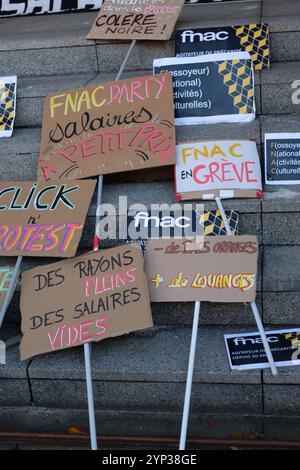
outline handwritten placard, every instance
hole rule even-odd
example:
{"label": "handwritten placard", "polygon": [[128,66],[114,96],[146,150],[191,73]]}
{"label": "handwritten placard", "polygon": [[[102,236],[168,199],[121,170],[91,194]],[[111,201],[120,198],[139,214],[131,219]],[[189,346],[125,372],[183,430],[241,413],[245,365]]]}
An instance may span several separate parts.
{"label": "handwritten placard", "polygon": [[38,179],[70,179],[83,178],[93,175],[113,173],[166,165],[175,164],[176,160],[174,115],[171,77],[168,73],[159,76],[153,75],[114,82],[105,83],[58,93],[48,96],[45,101],[38,173]]}
{"label": "handwritten placard", "polygon": [[116,248],[89,253],[78,257],[34,269],[23,273],[22,278],[21,305],[23,339],[20,346],[21,358],[25,359],[43,353],[69,348],[93,341],[97,342],[107,338],[117,336],[152,326],[152,321],[146,280],[143,268],[143,258],[140,248],[135,245],[124,245]]}
{"label": "handwritten placard", "polygon": [[96,183],[90,179],[83,181],[75,181],[71,183],[67,181],[55,181],[51,183],[30,181],[15,181],[0,183],[0,256],[44,256],[69,257],[75,255],[81,236],[85,219]]}
{"label": "handwritten placard", "polygon": [[250,302],[255,300],[256,294],[258,244],[256,236],[244,236],[226,236],[204,237],[203,245],[198,245],[190,239],[174,240],[158,239],[149,241],[146,247],[145,260],[145,267],[151,302],[186,301],[238,302]]}
{"label": "handwritten placard", "polygon": [[192,125],[212,123],[235,122],[249,122],[255,119],[254,84],[253,67],[249,53],[245,52],[235,52],[233,53],[213,54],[205,56],[181,58],[167,58],[155,59],[153,63],[155,74],[170,72],[173,78],[173,89],[176,125]]}
{"label": "handwritten placard", "polygon": [[189,142],[177,145],[177,159],[175,176],[176,196],[176,200],[197,199],[214,199],[218,196],[224,198],[239,197],[237,198],[246,197],[253,198],[262,197],[262,187],[260,162],[255,141],[246,140],[217,140],[215,141],[209,141]]}
{"label": "handwritten placard", "polygon": [[130,40],[136,39],[139,40],[168,40],[171,36],[182,8],[184,4],[184,0],[147,0],[130,2],[127,0],[105,0],[87,38],[92,40],[103,39]]}

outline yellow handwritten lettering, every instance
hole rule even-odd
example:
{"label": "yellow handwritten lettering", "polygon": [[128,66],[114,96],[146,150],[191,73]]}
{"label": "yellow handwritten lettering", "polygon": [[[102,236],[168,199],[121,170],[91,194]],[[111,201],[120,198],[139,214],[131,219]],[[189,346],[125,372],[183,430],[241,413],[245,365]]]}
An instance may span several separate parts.
{"label": "yellow handwritten lettering", "polygon": [[64,103],[62,101],[56,102],[56,100],[65,96],[65,92],[64,94],[55,95],[50,97],[50,104],[51,118],[53,118],[55,114],[55,109],[59,107],[63,106]]}
{"label": "yellow handwritten lettering", "polygon": [[243,153],[237,154],[239,153],[235,153],[235,149],[238,147],[242,147],[240,146],[242,145],[237,143],[232,145],[229,148],[229,153],[234,157],[235,157],[239,158],[244,156],[244,154]]}
{"label": "yellow handwritten lettering", "polygon": [[100,85],[94,89],[91,96],[91,99],[93,106],[97,107],[101,107],[106,103],[106,99],[105,98],[101,101],[97,101],[96,94],[99,91],[97,90],[102,90],[105,88],[101,85]]}

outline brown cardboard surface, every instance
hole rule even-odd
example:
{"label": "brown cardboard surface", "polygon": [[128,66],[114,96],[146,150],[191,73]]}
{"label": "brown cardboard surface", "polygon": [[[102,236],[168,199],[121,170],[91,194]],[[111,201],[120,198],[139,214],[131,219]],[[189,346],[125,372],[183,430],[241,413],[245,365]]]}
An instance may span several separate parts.
{"label": "brown cardboard surface", "polygon": [[159,74],[94,85],[48,95],[45,100],[38,172],[38,179],[75,179],[104,174],[175,164],[176,160],[175,134],[172,83],[170,74]]}
{"label": "brown cardboard surface", "polygon": [[151,0],[140,0],[130,3],[125,0],[105,0],[86,39],[98,40],[96,39],[143,40],[168,40],[171,36],[182,8],[184,4],[184,0],[161,0],[158,2]]}
{"label": "brown cardboard surface", "polygon": [[21,306],[23,339],[20,346],[21,358],[25,359],[39,354],[71,347],[94,341],[100,341],[106,338],[113,337],[152,326],[152,320],[147,285],[143,268],[143,258],[140,248],[134,244],[127,244],[114,248],[88,253],[84,255],[24,272],[22,276]]}
{"label": "brown cardboard surface", "polygon": [[0,256],[25,256],[70,257],[75,255],[81,236],[86,216],[96,183],[92,180],[78,181],[64,181],[41,182],[31,181],[13,181],[0,183]]}
{"label": "brown cardboard surface", "polygon": [[255,300],[256,291],[258,246],[257,237],[246,235],[242,236],[223,236],[205,237],[202,246],[196,244],[190,239],[175,240],[169,239],[151,239],[146,246],[145,263],[145,268],[149,289],[150,298],[151,302],[184,301],[197,301],[195,300],[218,302],[250,302]]}

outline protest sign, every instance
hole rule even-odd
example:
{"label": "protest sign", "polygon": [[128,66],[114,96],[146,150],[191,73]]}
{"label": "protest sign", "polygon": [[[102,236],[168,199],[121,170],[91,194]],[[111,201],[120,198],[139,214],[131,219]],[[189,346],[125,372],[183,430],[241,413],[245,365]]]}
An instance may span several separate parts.
{"label": "protest sign", "polygon": [[203,235],[204,231],[204,227],[200,223],[200,218],[203,213],[203,206],[196,211],[192,209],[192,203],[188,209],[178,205],[175,209],[169,208],[143,211],[139,210],[129,210],[127,214],[127,218],[126,222],[122,228],[123,232],[122,236],[128,240],[146,240],[152,238],[179,238],[199,235]]}
{"label": "protest sign", "polygon": [[61,181],[52,183],[29,181],[16,181],[0,183],[0,256],[46,256],[69,257],[75,255],[81,236],[85,219],[96,183],[90,179],[85,181],[74,181],[70,183]]}
{"label": "protest sign", "polygon": [[[250,333],[226,334],[224,336],[230,366],[232,370],[241,370],[263,368],[268,368],[270,365],[267,358],[260,334],[257,332]],[[276,366],[292,366],[300,364],[300,329],[282,329],[280,330],[274,330],[266,332],[266,337],[272,353]]]}
{"label": "protest sign", "polygon": [[99,0],[32,0],[0,0],[0,17],[4,17],[24,15],[38,15],[48,13],[61,13],[71,11],[95,10],[100,8],[103,1]]}
{"label": "protest sign", "polygon": [[[158,211],[130,211],[127,215],[127,220],[122,229],[120,238],[129,242],[135,240],[139,242],[144,253],[147,242],[150,238],[185,238],[183,237],[210,235],[208,236],[226,235],[226,229],[219,210],[206,210],[202,211],[194,210],[187,210],[183,206],[181,210],[167,212],[162,210]],[[238,221],[239,215],[237,211],[229,210],[225,210],[225,214],[233,236],[238,233]]]}
{"label": "protest sign", "polygon": [[0,137],[9,137],[12,135],[15,117],[16,109],[16,99],[17,77],[15,76],[11,76],[7,77],[0,77]]}
{"label": "protest sign", "polygon": [[255,300],[256,290],[258,244],[256,236],[226,236],[204,237],[204,241],[200,246],[191,239],[174,240],[158,239],[149,240],[146,247],[145,260],[145,269],[149,288],[150,300],[154,302],[181,301],[243,302],[251,302]]}
{"label": "protest sign", "polygon": [[103,174],[134,170],[165,165],[175,164],[176,158],[174,117],[171,76],[167,73],[159,76],[154,75],[94,85],[87,87],[61,92],[47,96],[45,101],[38,173],[38,179],[74,179]]}
{"label": "protest sign", "polygon": [[254,84],[253,68],[249,53],[245,52],[238,52],[234,53],[214,54],[204,56],[185,58],[165,58],[153,60],[154,73],[170,72],[173,78],[173,91],[176,125],[190,125],[208,123],[237,122],[249,122],[255,119]]}
{"label": "protest sign", "polygon": [[255,141],[247,140],[214,140],[210,141],[188,142],[176,146],[177,160],[175,174],[176,200],[199,199],[215,199],[215,197],[228,198],[258,198],[262,197],[262,187],[260,162]]}
{"label": "protest sign", "polygon": [[256,23],[239,26],[232,26],[201,28],[191,28],[184,30],[177,30],[175,38],[175,53],[176,57],[190,57],[218,53],[240,52],[244,51],[250,54],[255,70],[259,70],[270,67],[269,32],[269,28],[267,24],[254,24]]}
{"label": "protest sign", "polygon": [[127,0],[105,0],[94,23],[86,39],[98,40],[96,39],[125,40],[168,40],[171,36],[182,8],[184,4],[184,0],[160,0],[158,3],[157,0],[142,0],[131,2]]}
{"label": "protest sign", "polygon": [[10,284],[13,278],[14,271],[12,268],[8,267],[0,267],[0,311],[1,309],[3,304],[6,296],[9,289]]}
{"label": "protest sign", "polygon": [[271,185],[287,185],[300,184],[300,133],[267,133],[265,136],[265,183]]}
{"label": "protest sign", "polygon": [[39,354],[76,346],[93,341],[97,342],[107,338],[117,336],[152,326],[152,319],[145,275],[143,269],[143,258],[140,248],[129,244],[110,249],[91,252],[78,257],[66,260],[46,266],[41,266],[22,274],[21,306],[23,338],[20,345],[21,359],[25,359]]}

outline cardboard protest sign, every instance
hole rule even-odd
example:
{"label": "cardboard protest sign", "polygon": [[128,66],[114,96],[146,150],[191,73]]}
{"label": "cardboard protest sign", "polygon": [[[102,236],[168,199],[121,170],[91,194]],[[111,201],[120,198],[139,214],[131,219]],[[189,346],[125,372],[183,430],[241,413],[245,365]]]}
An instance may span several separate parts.
{"label": "cardboard protest sign", "polygon": [[0,137],[9,137],[12,135],[15,117],[16,109],[16,99],[17,77],[15,76],[11,76],[7,77],[0,77]]}
{"label": "cardboard protest sign", "polygon": [[258,198],[262,197],[262,187],[260,162],[255,141],[247,140],[214,140],[210,141],[188,142],[176,146],[177,160],[175,174],[176,200],[201,199],[214,199],[218,196],[222,198]]}
{"label": "cardboard protest sign", "polygon": [[184,0],[154,0],[129,2],[128,0],[105,0],[94,23],[86,39],[98,40],[96,39],[139,40],[168,40],[171,36],[182,8],[184,4]]}
{"label": "cardboard protest sign", "polygon": [[14,273],[14,269],[13,269],[9,267],[0,267],[0,310],[2,307],[5,299],[11,282],[13,278]]}
{"label": "cardboard protest sign", "polygon": [[[264,368],[270,367],[262,341],[260,334],[255,331],[250,333],[226,334],[224,337],[230,366],[231,370],[242,370]],[[275,363],[276,367],[287,366],[291,366],[300,365],[300,329],[282,329],[278,330],[267,331],[266,335]]]}
{"label": "cardboard protest sign", "polygon": [[300,133],[266,133],[265,138],[264,152],[265,158],[265,183],[271,185],[287,185],[300,184]]}
{"label": "cardboard protest sign", "polygon": [[[127,217],[127,222],[124,226],[120,238],[126,240],[127,242],[135,240],[139,242],[143,251],[145,251],[147,242],[150,238],[162,238],[166,237],[177,238],[208,235],[211,236],[226,235],[226,229],[219,210],[205,210],[201,212],[194,210],[188,210],[182,207],[182,211],[170,211],[167,215],[165,211],[140,211],[128,212]],[[225,210],[225,214],[233,236],[238,233],[238,223],[239,215],[237,211],[229,210]]]}
{"label": "cardboard protest sign", "polygon": [[146,247],[145,260],[145,269],[148,282],[150,298],[151,302],[184,301],[240,302],[251,302],[255,300],[256,292],[258,245],[256,236],[226,236],[204,237],[203,245],[198,245],[191,239],[174,240],[158,239],[149,240]]}
{"label": "cardboard protest sign", "polygon": [[152,321],[146,281],[143,269],[143,258],[140,248],[135,245],[124,245],[115,248],[93,252],[46,266],[41,266],[22,274],[21,306],[23,338],[20,345],[21,359],[25,359],[39,354],[76,346],[93,341],[97,342],[107,338],[117,336],[152,326]]}
{"label": "cardboard protest sign", "polygon": [[176,57],[190,57],[218,53],[240,52],[244,51],[250,54],[255,70],[259,70],[270,67],[269,32],[269,28],[267,24],[252,24],[245,25],[203,28],[191,28],[184,30],[177,30],[175,37],[175,53]]}
{"label": "cardboard protest sign", "polygon": [[94,85],[87,87],[48,95],[45,100],[38,172],[38,179],[76,179],[91,176],[175,164],[176,159],[174,115],[171,76],[166,74],[158,76],[153,75]]}
{"label": "cardboard protest sign", "polygon": [[253,66],[248,52],[238,52],[234,53],[214,54],[204,56],[185,58],[165,58],[153,60],[154,73],[170,72],[173,78],[173,90],[176,125],[188,125],[229,122],[249,122],[255,119],[254,84]]}
{"label": "cardboard protest sign", "polygon": [[75,255],[81,236],[85,219],[96,183],[90,179],[85,181],[61,182],[55,181],[51,183],[30,181],[22,181],[0,182],[0,256],[24,256],[69,257]]}
{"label": "cardboard protest sign", "polygon": [[74,11],[95,10],[100,8],[102,1],[100,0],[46,0],[0,0],[0,17],[4,17],[24,15],[38,15],[48,13],[62,13],[70,11]]}

